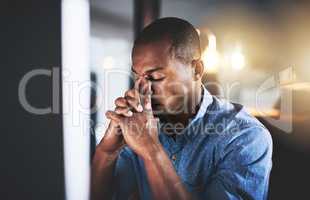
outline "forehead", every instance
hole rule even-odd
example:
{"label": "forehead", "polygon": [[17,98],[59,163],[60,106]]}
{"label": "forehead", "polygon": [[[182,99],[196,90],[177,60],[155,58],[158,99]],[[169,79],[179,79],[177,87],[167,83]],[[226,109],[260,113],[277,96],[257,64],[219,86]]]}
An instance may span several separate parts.
{"label": "forehead", "polygon": [[170,49],[171,45],[169,41],[165,40],[144,44],[140,44],[135,47],[132,54],[133,70],[139,74],[143,74],[146,71],[156,68],[161,67],[159,68],[164,68],[168,66],[169,59],[171,58],[170,53]]}

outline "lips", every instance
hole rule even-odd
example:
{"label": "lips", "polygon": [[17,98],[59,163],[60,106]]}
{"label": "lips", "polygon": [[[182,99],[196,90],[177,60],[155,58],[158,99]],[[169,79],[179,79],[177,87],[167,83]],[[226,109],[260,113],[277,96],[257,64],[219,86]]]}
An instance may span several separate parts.
{"label": "lips", "polygon": [[163,105],[159,104],[152,104],[153,109],[154,108],[157,108]]}
{"label": "lips", "polygon": [[154,99],[152,99],[152,108],[155,109],[156,109],[162,106],[163,105]]}
{"label": "lips", "polygon": [[152,104],[152,108],[154,116],[158,116],[158,115],[162,114],[163,110],[163,106],[160,104]]}
{"label": "lips", "polygon": [[157,101],[152,101],[152,107],[155,107],[153,108],[158,107],[163,105]]}
{"label": "lips", "polygon": [[158,99],[153,98],[151,98],[152,105],[156,105],[161,103],[157,100]]}

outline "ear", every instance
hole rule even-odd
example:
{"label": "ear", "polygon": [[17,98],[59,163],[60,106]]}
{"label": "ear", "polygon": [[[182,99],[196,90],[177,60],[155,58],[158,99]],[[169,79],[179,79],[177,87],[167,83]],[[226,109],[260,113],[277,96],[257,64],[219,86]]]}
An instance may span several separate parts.
{"label": "ear", "polygon": [[195,59],[197,60],[193,60],[191,64],[192,64],[193,76],[194,80],[196,81],[201,79],[203,75],[204,71],[204,66],[203,62],[199,59]]}

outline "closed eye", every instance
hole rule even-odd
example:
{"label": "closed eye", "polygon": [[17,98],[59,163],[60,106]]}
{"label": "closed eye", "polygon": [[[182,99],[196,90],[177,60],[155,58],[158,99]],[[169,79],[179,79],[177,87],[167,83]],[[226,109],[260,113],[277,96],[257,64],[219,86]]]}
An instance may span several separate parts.
{"label": "closed eye", "polygon": [[148,75],[147,78],[147,79],[151,81],[156,81],[154,82],[158,81],[161,81],[165,79],[165,75],[164,74],[157,71],[155,72],[154,72]]}
{"label": "closed eye", "polygon": [[150,81],[151,81],[158,82],[156,81],[161,81],[165,79],[165,77],[154,77],[150,76],[146,78]]}

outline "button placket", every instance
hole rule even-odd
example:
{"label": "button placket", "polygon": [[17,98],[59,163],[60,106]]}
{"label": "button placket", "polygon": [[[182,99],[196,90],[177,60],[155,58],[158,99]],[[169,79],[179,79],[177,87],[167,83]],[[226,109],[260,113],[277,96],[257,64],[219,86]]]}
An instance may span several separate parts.
{"label": "button placket", "polygon": [[177,159],[176,153],[175,155],[174,153],[171,157],[171,159],[175,162]]}

